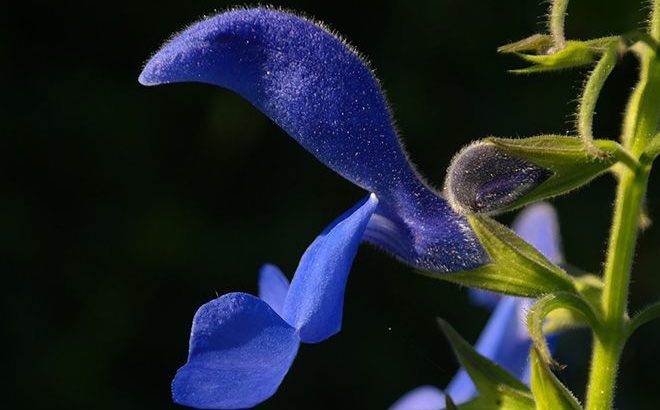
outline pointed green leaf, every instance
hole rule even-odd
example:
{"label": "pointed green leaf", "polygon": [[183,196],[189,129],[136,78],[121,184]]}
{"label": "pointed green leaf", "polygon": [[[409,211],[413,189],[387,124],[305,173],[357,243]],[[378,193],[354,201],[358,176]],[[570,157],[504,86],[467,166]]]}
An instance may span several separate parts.
{"label": "pointed green leaf", "polygon": [[479,398],[459,407],[462,409],[482,408],[497,409],[534,409],[534,403],[529,388],[524,384],[498,365],[480,354],[445,321],[438,318],[439,324],[447,338],[462,366],[467,372],[479,391]]}
{"label": "pointed green leaf", "polygon": [[652,160],[656,158],[660,153],[660,134],[656,134],[651,140],[645,152],[646,155]]}
{"label": "pointed green leaf", "polygon": [[634,316],[630,321],[628,326],[627,335],[630,336],[636,330],[641,326],[653,320],[660,318],[660,301],[647,306],[643,309]]}
{"label": "pointed green leaf", "polygon": [[582,273],[578,276],[573,278],[577,289],[580,294],[590,305],[596,309],[600,309],[604,285],[602,279],[595,275]]}
{"label": "pointed green leaf", "polygon": [[538,53],[544,52],[546,50],[551,47],[552,43],[551,35],[535,34],[533,35],[518,41],[501,46],[496,50],[501,53],[515,53],[528,52],[532,51]]}
{"label": "pointed green leaf", "polygon": [[448,410],[457,410],[457,408],[455,404],[452,400],[449,394],[446,394],[445,397],[445,409]]}
{"label": "pointed green leaf", "polygon": [[475,232],[491,259],[490,263],[474,270],[433,276],[472,287],[476,287],[502,293],[519,296],[536,297],[557,291],[576,292],[571,277],[559,267],[553,264],[538,251],[519,237],[511,230],[488,217],[471,215],[468,219]]}
{"label": "pointed green leaf", "polygon": [[535,410],[534,403],[530,396],[524,395],[520,395],[516,392],[512,392],[510,388],[501,385],[499,389],[500,393],[499,396],[479,396],[468,402],[458,406],[459,410]]}
{"label": "pointed green leaf", "polygon": [[538,300],[528,312],[527,317],[528,332],[534,346],[543,362],[555,366],[559,366],[552,358],[550,351],[548,347],[544,332],[545,319],[550,313],[559,309],[569,310],[575,314],[585,323],[591,325],[593,329],[600,330],[600,315],[593,309],[591,305],[578,295],[566,292],[559,292],[546,295]]}
{"label": "pointed green leaf", "polygon": [[544,361],[540,359],[538,352],[533,348],[531,351],[530,358],[532,367],[531,376],[531,387],[536,405],[536,410],[581,410],[582,408],[574,396],[555,376]]}
{"label": "pointed green leaf", "polygon": [[532,66],[525,68],[510,71],[514,73],[531,73],[560,70],[570,68],[582,66],[593,63],[597,56],[597,54],[587,43],[580,41],[568,41],[563,48],[557,50],[553,53],[543,54],[528,54],[516,52],[516,54],[524,60],[533,64]]}

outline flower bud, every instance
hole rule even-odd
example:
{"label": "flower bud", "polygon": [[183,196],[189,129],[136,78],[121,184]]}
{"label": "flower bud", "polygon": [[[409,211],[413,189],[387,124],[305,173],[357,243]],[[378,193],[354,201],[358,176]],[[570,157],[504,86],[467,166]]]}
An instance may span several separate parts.
{"label": "flower bud", "polygon": [[489,138],[471,144],[458,153],[451,162],[445,181],[445,195],[453,209],[462,214],[487,214],[514,209],[526,204],[568,192],[587,183],[604,172],[621,159],[619,145],[613,141],[605,140],[595,140],[594,145],[597,149],[598,155],[594,155],[592,150],[586,149],[580,138],[564,136],[547,135],[520,139]]}
{"label": "flower bud", "polygon": [[533,163],[509,154],[493,143],[483,141],[479,141],[465,148],[454,157],[448,170],[445,185],[445,194],[452,207],[461,214],[482,213],[492,213],[513,203],[545,181],[551,176],[552,172]]}

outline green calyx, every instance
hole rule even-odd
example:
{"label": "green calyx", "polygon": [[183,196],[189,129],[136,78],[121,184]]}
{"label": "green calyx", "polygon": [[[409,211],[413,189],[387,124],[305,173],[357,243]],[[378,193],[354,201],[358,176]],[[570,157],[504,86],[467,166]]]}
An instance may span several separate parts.
{"label": "green calyx", "polygon": [[588,183],[595,178],[609,170],[618,162],[630,167],[638,166],[637,162],[616,142],[608,140],[593,140],[593,146],[596,150],[588,148],[579,138],[554,135],[545,135],[535,137],[519,139],[488,138],[484,141],[494,144],[503,151],[512,156],[522,159],[552,172],[549,178],[511,203],[500,209],[500,211],[509,211],[540,200],[567,193]]}
{"label": "green calyx", "polygon": [[470,271],[433,276],[449,281],[464,285],[516,296],[536,297],[558,291],[577,293],[573,279],[566,272],[543,256],[540,252],[520,238],[512,231],[489,217],[472,215],[467,218],[480,241],[491,259],[490,263]]}

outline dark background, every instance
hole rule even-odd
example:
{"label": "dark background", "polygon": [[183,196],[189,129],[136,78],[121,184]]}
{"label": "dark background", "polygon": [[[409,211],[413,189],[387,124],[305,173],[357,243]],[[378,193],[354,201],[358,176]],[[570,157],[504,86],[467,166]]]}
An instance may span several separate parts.
{"label": "dark background", "polygon": [[[193,0],[140,2],[117,0],[112,2],[68,1],[4,5],[0,18],[0,264],[3,280],[0,396],[5,409],[171,409],[169,384],[175,370],[185,362],[191,318],[198,306],[219,294],[237,290],[255,292],[257,270],[262,263],[273,262],[291,276],[304,249],[325,225],[365,194],[315,160],[247,102],[225,90],[193,83],[145,89],[136,82],[142,64],[170,34],[204,15],[229,7],[234,2]],[[489,135],[519,137],[570,130],[584,70],[522,77],[505,73],[521,63],[495,52],[497,46],[542,30],[545,6],[536,1],[426,1],[341,4],[300,0],[274,3],[315,16],[339,31],[370,59],[384,85],[410,155],[429,180],[440,186],[448,160],[466,142]],[[421,384],[446,385],[458,366],[434,322],[436,315],[448,319],[468,340],[475,340],[489,313],[468,303],[465,289],[421,276],[366,245],[356,259],[347,291],[343,332],[323,344],[303,346],[280,391],[262,408],[385,408],[406,391]],[[614,183],[607,175],[586,188],[553,202],[560,212],[567,260],[587,270],[599,272],[604,254]],[[658,399],[658,324],[651,324],[632,337],[623,357],[617,401],[620,408],[653,408]],[[646,16],[642,2],[590,0],[571,3],[566,31],[570,38],[587,38],[615,34],[639,27]],[[598,105],[596,135],[616,139],[624,103],[636,77],[636,60],[627,56],[615,70]],[[641,237],[633,279],[633,310],[657,298],[660,288],[660,227],[653,227]],[[559,357],[568,367],[559,375],[582,396],[588,358],[589,333],[580,330],[561,339]],[[660,192],[656,175],[651,180],[648,202],[651,215],[656,217]]]}

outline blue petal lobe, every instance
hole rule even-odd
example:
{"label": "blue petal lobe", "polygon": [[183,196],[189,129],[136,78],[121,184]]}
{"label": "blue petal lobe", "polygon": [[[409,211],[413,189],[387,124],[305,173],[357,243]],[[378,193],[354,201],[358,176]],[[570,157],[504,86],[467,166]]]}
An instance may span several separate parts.
{"label": "blue petal lobe", "polygon": [[[528,299],[507,296],[501,299],[486,326],[482,332],[475,347],[478,352],[495,362],[507,370],[515,377],[521,380],[525,373],[529,350],[531,343],[525,325],[526,312],[529,307]],[[447,387],[446,391],[457,404],[466,402],[476,396],[477,392],[476,388],[466,371],[461,369]]]}
{"label": "blue petal lobe", "polygon": [[445,408],[445,396],[438,388],[426,385],[414,389],[403,396],[392,405],[388,410],[440,410]]}
{"label": "blue petal lobe", "polygon": [[276,123],[319,160],[349,180],[369,191],[385,194],[405,182],[416,178],[397,137],[385,99],[377,81],[368,67],[355,51],[326,29],[306,19],[274,9],[256,8],[226,12],[196,23],[167,42],[147,63],[138,81],[145,85],[191,81],[208,83],[227,88],[244,97]]}
{"label": "blue petal lobe", "polygon": [[259,271],[258,286],[258,297],[268,304],[278,315],[282,316],[282,310],[289,287],[289,281],[277,266],[270,264],[264,264]]}
{"label": "blue petal lobe", "polygon": [[338,218],[319,235],[304,253],[294,276],[284,304],[283,316],[285,320],[300,331],[300,337],[303,342],[314,343],[324,340],[338,332],[341,327],[344,294],[347,278],[366,226],[378,203],[376,196],[372,194]]}
{"label": "blue petal lobe", "polygon": [[517,217],[513,224],[513,229],[519,236],[539,250],[550,261],[557,264],[563,262],[563,257],[561,249],[559,227],[557,213],[549,203],[541,202],[527,206]]}
{"label": "blue petal lobe", "polygon": [[289,325],[264,302],[254,296],[243,293],[229,293],[202,306],[194,316],[191,334],[188,362],[178,370],[172,384],[172,394],[175,402],[187,406],[206,409],[231,409],[252,407],[273,395],[289,369],[296,355],[299,344],[299,338],[295,329]]}

